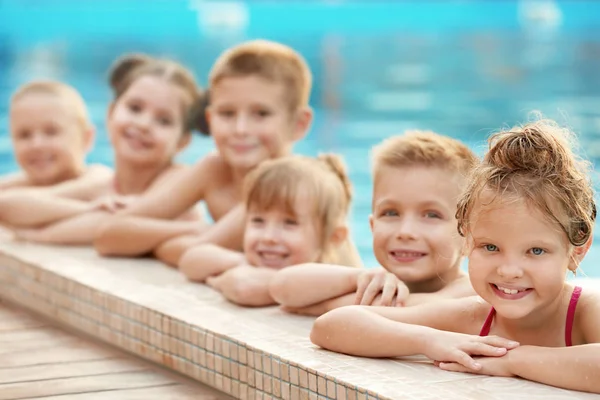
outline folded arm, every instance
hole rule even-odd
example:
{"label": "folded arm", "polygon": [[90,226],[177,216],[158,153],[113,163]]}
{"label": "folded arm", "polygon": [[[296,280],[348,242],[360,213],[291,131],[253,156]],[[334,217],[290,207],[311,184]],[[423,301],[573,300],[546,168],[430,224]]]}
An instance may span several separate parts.
{"label": "folded arm", "polygon": [[595,343],[584,345],[560,348],[550,348],[531,346],[522,346],[510,351],[507,356],[509,360],[509,369],[512,374],[529,380],[567,389],[596,393],[600,393],[600,348],[600,344]]}
{"label": "folded arm", "polygon": [[38,243],[64,245],[88,245],[92,243],[98,225],[105,221],[110,215],[108,212],[96,211],[68,218],[40,228],[16,230],[16,237],[24,240]]}
{"label": "folded arm", "polygon": [[[277,272],[270,284],[270,292],[273,298],[280,304],[286,307],[297,308],[308,307],[352,293],[354,295],[357,288],[357,279],[362,269],[333,265],[312,263],[310,264],[303,264],[286,268]],[[347,304],[354,304],[354,298]]]}
{"label": "folded arm", "polygon": [[202,233],[194,235],[186,235],[175,237],[160,244],[154,251],[154,256],[158,259],[169,265],[178,266],[180,260],[184,253],[196,246],[207,244],[213,244],[223,248],[235,250],[240,250],[242,246],[242,242],[245,223],[245,211],[243,205],[238,205],[218,221],[208,228]]}
{"label": "folded arm", "polygon": [[274,276],[277,271],[273,269],[260,267],[255,267],[242,265],[235,268],[231,269],[216,277],[207,278],[207,284],[218,290],[230,301],[239,305],[256,307],[273,305],[275,302],[269,293],[268,287],[270,279]]}
{"label": "folded arm", "polygon": [[106,256],[138,256],[147,254],[152,252],[162,243],[178,236],[198,233],[199,226],[181,221],[173,221],[194,207],[197,202],[203,199],[205,186],[198,176],[203,176],[203,167],[205,163],[202,161],[189,168],[181,169],[173,179],[163,180],[153,187],[133,204],[122,211],[117,213],[105,224],[100,228],[94,242],[94,246],[99,253]]}
{"label": "folded arm", "polygon": [[23,190],[8,191],[0,196],[0,220],[2,224],[18,228],[27,228],[38,227],[80,214],[90,211],[94,206],[92,203],[84,201],[37,193],[33,191]]}
{"label": "folded arm", "polygon": [[179,263],[179,270],[189,279],[193,281],[204,282],[208,278],[219,275],[231,269],[246,263],[245,257],[242,253],[223,248],[212,244],[203,244],[195,247],[184,254]]}
{"label": "folded arm", "polygon": [[[457,332],[468,332],[468,325],[473,322],[475,301],[473,297],[464,299],[452,300],[437,304],[431,303],[413,307],[401,307],[350,306],[335,309],[317,318],[311,332],[311,341],[321,347],[337,352],[353,355],[368,357],[396,357],[425,354],[424,346],[430,344],[422,341],[432,336],[432,330],[439,330]],[[378,345],[385,342],[385,346]]]}

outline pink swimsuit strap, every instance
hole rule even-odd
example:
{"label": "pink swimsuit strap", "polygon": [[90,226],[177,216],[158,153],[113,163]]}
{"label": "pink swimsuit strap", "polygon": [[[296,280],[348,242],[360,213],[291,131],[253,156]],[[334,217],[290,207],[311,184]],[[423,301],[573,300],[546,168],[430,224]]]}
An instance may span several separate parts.
{"label": "pink swimsuit strap", "polygon": [[[575,314],[577,304],[581,294],[583,288],[576,286],[573,291],[569,304],[567,312],[566,322],[565,329],[565,342],[567,347],[572,346],[572,341],[571,337]],[[496,312],[494,308],[492,308],[489,313],[481,329],[479,336],[486,336],[489,334],[494,317]]]}

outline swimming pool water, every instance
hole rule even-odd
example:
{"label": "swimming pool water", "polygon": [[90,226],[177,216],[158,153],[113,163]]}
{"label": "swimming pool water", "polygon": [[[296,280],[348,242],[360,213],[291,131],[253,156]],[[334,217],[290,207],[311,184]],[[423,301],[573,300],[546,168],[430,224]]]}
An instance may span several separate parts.
{"label": "swimming pool water", "polygon": [[[285,2],[147,1],[133,0],[100,2],[20,0],[0,0],[0,174],[16,169],[10,148],[6,115],[9,94],[19,85],[32,78],[49,77],[63,80],[77,87],[85,97],[98,130],[96,144],[88,160],[112,165],[112,156],[105,132],[104,119],[110,96],[105,74],[115,58],[126,52],[141,52],[172,57],[193,68],[202,83],[213,61],[223,49],[245,39],[261,37],[281,41],[294,47],[305,56],[314,73],[314,88],[311,99],[317,117],[309,137],[297,145],[296,152],[313,155],[330,150],[345,156],[356,191],[351,223],[352,234],[367,265],[375,265],[368,222],[371,196],[369,148],[384,138],[411,128],[430,129],[459,138],[480,153],[484,150],[486,136],[495,129],[523,121],[533,108],[572,126],[579,135],[582,153],[594,163],[600,158],[600,57],[600,5],[593,2],[531,2],[535,7],[517,1],[325,2]],[[192,145],[179,156],[181,162],[192,163],[214,148],[209,138],[195,137]],[[600,245],[594,245],[582,266],[586,275],[600,277]]]}

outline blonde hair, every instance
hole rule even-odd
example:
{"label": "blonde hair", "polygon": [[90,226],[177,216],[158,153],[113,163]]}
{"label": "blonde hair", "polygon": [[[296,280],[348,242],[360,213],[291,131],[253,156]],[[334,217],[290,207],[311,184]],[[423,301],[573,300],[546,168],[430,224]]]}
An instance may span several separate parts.
{"label": "blonde hair", "polygon": [[48,80],[39,80],[27,83],[17,89],[13,94],[11,98],[11,105],[20,99],[30,94],[35,94],[40,93],[53,95],[66,102],[68,108],[73,110],[75,116],[84,130],[92,126],[86,105],[84,100],[78,91],[71,86],[58,81]]}
{"label": "blonde hair", "polygon": [[224,52],[217,60],[211,70],[209,75],[210,89],[226,77],[243,77],[255,75],[272,82],[284,85],[285,92],[290,110],[295,111],[302,107],[308,106],[312,82],[312,75],[309,67],[303,57],[291,48],[280,43],[264,40],[255,40],[240,44]]}
{"label": "blonde hair", "polygon": [[466,177],[479,160],[468,146],[455,139],[429,131],[412,130],[406,132],[402,135],[389,138],[373,148],[373,174],[376,180],[378,172],[382,166],[397,168],[402,167],[418,166],[435,167],[459,173]]}
{"label": "blonde hair", "polygon": [[464,236],[472,228],[469,224],[474,207],[484,190],[490,190],[499,195],[511,194],[523,199],[540,210],[552,221],[559,225],[573,246],[583,246],[591,236],[596,215],[593,188],[588,174],[589,163],[576,156],[572,150],[570,143],[573,135],[568,129],[559,127],[556,122],[544,118],[527,124],[493,134],[489,139],[489,149],[482,162],[473,172],[468,186],[459,202],[457,214],[459,233]]}
{"label": "blonde hair", "polygon": [[[319,225],[323,246],[322,258],[319,262],[330,263],[339,263],[343,256],[330,247],[329,240],[335,229],[347,219],[352,197],[352,190],[350,181],[347,175],[346,167],[341,157],[334,154],[324,154],[314,158],[296,155],[265,161],[247,175],[244,185],[244,196],[246,208],[250,210],[254,209],[265,210],[280,207],[294,216],[298,199],[303,195],[313,200],[313,207],[314,215]],[[348,265],[358,265],[359,261],[354,260]]]}
{"label": "blonde hair", "polygon": [[147,75],[159,77],[181,88],[189,97],[189,101],[182,103],[184,113],[184,133],[190,133],[193,129],[205,135],[210,134],[205,114],[205,110],[208,103],[208,98],[204,91],[198,85],[192,72],[177,62],[165,59],[159,59],[142,54],[131,54],[120,58],[112,66],[109,77],[109,81],[114,93],[114,101],[118,100],[137,79]]}

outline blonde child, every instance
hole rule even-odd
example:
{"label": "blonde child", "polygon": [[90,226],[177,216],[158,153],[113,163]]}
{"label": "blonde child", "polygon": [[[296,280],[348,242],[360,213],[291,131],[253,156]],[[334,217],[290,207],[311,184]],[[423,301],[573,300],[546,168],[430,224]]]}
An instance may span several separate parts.
{"label": "blonde child", "polygon": [[94,137],[94,127],[90,121],[84,100],[74,88],[64,83],[49,80],[31,81],[17,89],[11,98],[9,108],[10,135],[16,160],[23,172],[0,177],[0,191],[18,188],[48,188],[61,183],[80,180],[93,182],[109,180],[112,174],[110,169],[101,165],[85,166],[85,156],[92,146]]}
{"label": "blonde child", "polygon": [[[314,158],[302,156],[291,156],[264,162],[247,176],[245,184],[245,201],[246,215],[243,253],[208,244],[197,246],[184,254],[181,258],[179,268],[189,279],[206,283],[218,290],[229,300],[240,305],[261,306],[275,304],[268,291],[268,282],[277,271],[293,265],[309,262],[343,263],[340,252],[348,251],[349,243],[347,219],[351,198],[351,188],[342,159],[332,153]],[[358,266],[360,261],[355,253],[351,266]]]}
{"label": "blonde child", "polygon": [[[159,259],[170,265],[176,266],[182,253],[194,245],[209,243],[237,250],[241,249],[244,215],[242,201],[242,183],[247,173],[265,160],[289,155],[295,142],[304,137],[312,122],[312,112],[308,104],[312,78],[309,68],[301,56],[289,47],[273,42],[258,40],[241,44],[223,53],[215,63],[209,75],[210,101],[206,116],[218,152],[205,157],[176,179],[172,180],[155,192],[114,216],[100,231],[95,241],[95,247],[100,254],[110,256],[135,256],[151,252]],[[187,226],[171,221],[199,201],[204,201],[215,224],[202,233],[196,233]]]}
{"label": "blonde child", "polygon": [[303,314],[318,315],[337,307],[354,304],[375,305],[413,305],[440,299],[460,297],[474,294],[466,276],[460,269],[463,241],[456,229],[455,211],[460,190],[467,183],[466,176],[477,162],[476,157],[468,147],[457,140],[430,132],[415,131],[388,139],[374,149],[372,213],[369,220],[373,236],[373,251],[382,268],[370,270],[350,269],[333,265],[305,265],[293,267],[280,272],[271,281],[270,292],[274,299],[288,311]]}
{"label": "blonde child", "polygon": [[590,246],[596,212],[592,187],[586,164],[574,155],[568,143],[569,132],[550,121],[541,120],[492,135],[489,149],[482,164],[475,171],[460,201],[457,214],[460,232],[467,238],[470,280],[478,296],[401,309],[349,307],[335,310],[316,319],[310,338],[315,344],[338,352],[369,357],[393,357],[423,354],[433,360],[441,369],[507,377],[515,376],[563,388],[600,393],[600,325],[600,292],[573,286],[565,281],[567,271],[575,272]]}
{"label": "blonde child", "polygon": [[[0,217],[5,224],[12,226],[19,238],[36,242],[62,244],[91,244],[96,227],[108,217],[109,213],[128,204],[144,193],[153,191],[164,182],[175,178],[187,168],[172,164],[174,156],[190,142],[190,133],[203,119],[196,121],[191,117],[198,114],[197,109],[204,101],[192,74],[177,63],[141,55],[131,55],[118,60],[111,73],[110,81],[115,97],[109,108],[107,118],[107,128],[114,151],[115,167],[114,179],[98,182],[94,185],[78,182],[63,185],[50,193],[20,192],[0,200]],[[196,221],[178,221],[188,226],[191,232],[199,230],[198,215],[191,212],[177,216]]]}

